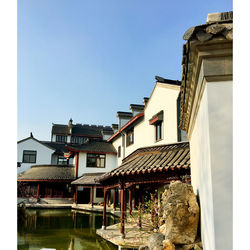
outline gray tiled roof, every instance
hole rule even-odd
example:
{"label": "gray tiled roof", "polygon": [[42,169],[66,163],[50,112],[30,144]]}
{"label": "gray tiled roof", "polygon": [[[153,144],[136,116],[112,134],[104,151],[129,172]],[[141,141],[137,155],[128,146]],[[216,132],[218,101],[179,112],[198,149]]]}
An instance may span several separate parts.
{"label": "gray tiled roof", "polygon": [[34,165],[20,176],[19,175],[18,180],[73,180],[75,179],[74,174],[74,167],[71,165]]}
{"label": "gray tiled roof", "polygon": [[55,142],[45,141],[41,141],[41,143],[42,143],[49,146],[50,147],[55,149],[55,153],[60,154],[67,153],[68,151],[66,147],[66,144],[64,143]]}
{"label": "gray tiled roof", "polygon": [[53,124],[52,129],[52,134],[62,134],[66,135],[69,134],[69,130],[68,125],[57,124]]}
{"label": "gray tiled roof", "polygon": [[101,141],[89,140],[88,142],[77,146],[73,145],[72,144],[68,146],[68,150],[72,149],[77,151],[88,152],[94,152],[107,153],[111,153],[116,154],[117,152],[113,145],[112,144],[105,141]]}
{"label": "gray tiled roof", "polygon": [[186,169],[190,168],[190,163],[189,142],[183,142],[181,143],[170,144],[164,145],[156,146],[141,148],[138,149],[124,159],[122,165],[108,173],[105,174],[99,178],[100,180],[109,178],[113,176],[147,173],[161,171],[159,172],[177,169],[182,169],[180,168]]}
{"label": "gray tiled roof", "polygon": [[162,77],[158,76],[155,76],[155,78],[158,82],[163,83],[167,83],[168,84],[180,86],[181,85],[181,81],[175,80],[166,79]]}
{"label": "gray tiled roof", "polygon": [[71,184],[78,185],[100,185],[100,182],[98,180],[94,180],[98,177],[99,177],[105,173],[85,173],[87,174],[83,174],[82,177],[79,178],[71,183]]}

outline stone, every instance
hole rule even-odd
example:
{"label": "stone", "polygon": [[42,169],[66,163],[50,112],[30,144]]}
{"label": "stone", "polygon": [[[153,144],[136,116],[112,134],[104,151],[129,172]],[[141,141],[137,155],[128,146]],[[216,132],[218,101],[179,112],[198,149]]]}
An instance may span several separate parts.
{"label": "stone", "polygon": [[139,246],[138,250],[149,250],[149,247],[145,245],[140,245],[142,246]]}
{"label": "stone", "polygon": [[211,39],[213,35],[202,31],[200,31],[196,33],[196,36],[198,40],[202,42],[207,41]]}
{"label": "stone", "polygon": [[165,238],[163,234],[159,233],[155,233],[153,234],[149,237],[148,244],[149,250],[163,250],[163,243],[162,243]]}
{"label": "stone", "polygon": [[214,35],[222,32],[226,27],[222,24],[211,24],[213,25],[209,25],[206,29],[206,32],[211,34],[215,34]]}
{"label": "stone", "polygon": [[233,40],[233,29],[229,30],[227,29],[222,32],[222,33],[225,37],[227,40]]}
{"label": "stone", "polygon": [[185,40],[189,40],[193,34],[195,30],[195,27],[192,27],[188,29],[183,36],[184,41]]}
{"label": "stone", "polygon": [[166,224],[165,223],[159,227],[159,232],[163,234],[164,236],[166,233]]}
{"label": "stone", "polygon": [[197,243],[193,244],[191,244],[185,245],[183,246],[183,250],[202,250],[202,248],[201,244]]}
{"label": "stone", "polygon": [[170,183],[169,189],[166,189],[162,196],[163,218],[165,220],[166,228],[165,239],[169,239],[173,244],[189,244],[194,243],[195,239],[197,235],[197,231],[199,219],[199,207],[196,199],[196,195],[194,194],[192,186],[187,184],[180,181]]}
{"label": "stone", "polygon": [[164,240],[163,243],[163,249],[166,250],[175,250],[175,245],[169,240]]}

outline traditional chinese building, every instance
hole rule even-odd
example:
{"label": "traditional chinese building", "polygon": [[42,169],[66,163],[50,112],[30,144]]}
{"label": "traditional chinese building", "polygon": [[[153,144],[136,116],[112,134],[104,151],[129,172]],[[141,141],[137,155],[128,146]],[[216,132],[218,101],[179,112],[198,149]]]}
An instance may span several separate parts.
{"label": "traditional chinese building", "polygon": [[232,61],[232,50],[233,28],[232,12],[209,14],[205,24],[193,27],[186,31],[184,38],[186,42],[183,47],[183,66],[181,90],[181,105],[180,122],[181,128],[187,132],[190,143],[191,171],[191,182],[194,189],[199,198],[201,210],[201,236],[204,249],[214,250],[215,249],[232,249],[232,220],[233,216],[232,207],[232,176],[233,172],[232,163],[232,98],[233,80]]}

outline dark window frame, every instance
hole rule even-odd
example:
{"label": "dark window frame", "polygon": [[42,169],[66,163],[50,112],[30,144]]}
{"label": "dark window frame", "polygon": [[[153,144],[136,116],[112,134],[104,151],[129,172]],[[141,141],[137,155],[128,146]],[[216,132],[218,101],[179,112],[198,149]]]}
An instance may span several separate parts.
{"label": "dark window frame", "polygon": [[[37,153],[37,151],[33,150],[23,150],[23,156],[22,163],[36,163]],[[34,159],[32,162],[31,159],[29,158],[34,157]],[[27,158],[28,156],[28,160],[24,158]]]}
{"label": "dark window frame", "polygon": [[83,144],[87,139],[87,137],[83,136],[71,136],[71,141],[70,139],[71,143],[76,144]]}
{"label": "dark window frame", "polygon": [[67,136],[65,135],[56,135],[56,142],[63,142],[61,143],[67,142]]}
{"label": "dark window frame", "polygon": [[121,157],[121,146],[118,146],[118,158]]}
{"label": "dark window frame", "polygon": [[163,139],[163,135],[162,131],[163,133],[162,128],[162,121],[158,122],[155,124],[155,136],[156,142],[161,140]]}
{"label": "dark window frame", "polygon": [[[63,156],[63,155],[58,155],[58,157],[57,157],[57,165],[67,165],[68,164],[68,160],[67,160],[68,159]],[[65,160],[63,162],[66,162],[66,163],[63,163],[63,164],[59,163],[59,161],[60,159]],[[62,162],[62,161],[61,162]]]}
{"label": "dark window frame", "polygon": [[[105,168],[106,166],[106,154],[101,154],[87,153],[86,167],[89,168]],[[95,166],[91,165],[93,166],[89,166],[90,162],[88,161],[91,159],[96,159],[96,161],[94,162],[92,162],[92,164],[95,163]],[[104,160],[104,162],[103,167],[101,163],[101,162],[103,162],[100,160]]]}
{"label": "dark window frame", "polygon": [[132,129],[127,132],[126,139],[126,146],[130,146],[130,145],[134,144],[134,128]]}

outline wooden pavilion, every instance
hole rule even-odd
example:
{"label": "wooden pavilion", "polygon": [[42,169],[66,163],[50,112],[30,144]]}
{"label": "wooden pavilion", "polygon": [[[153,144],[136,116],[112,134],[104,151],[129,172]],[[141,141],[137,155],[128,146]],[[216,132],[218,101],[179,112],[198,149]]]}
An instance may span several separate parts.
{"label": "wooden pavilion", "polygon": [[[92,206],[93,208],[94,202],[94,192],[96,195],[98,191],[101,195],[99,195],[103,200],[103,187],[99,181],[96,179],[105,173],[85,173],[79,178],[71,183],[75,188],[74,189],[74,203],[79,204],[77,203],[90,203]],[[81,189],[85,190],[81,192],[78,191]],[[81,198],[84,198],[84,202],[83,201]],[[79,197],[79,195],[81,196],[83,197]],[[81,194],[82,192],[82,196]]]}
{"label": "wooden pavilion", "polygon": [[106,211],[107,197],[110,190],[114,189],[114,206],[116,203],[115,199],[118,189],[120,194],[120,208],[121,212],[120,221],[120,232],[123,238],[125,237],[124,230],[124,219],[126,215],[127,203],[128,201],[129,214],[131,214],[133,208],[135,209],[139,203],[144,203],[144,200],[146,191],[153,192],[156,188],[157,190],[175,180],[180,180],[184,182],[190,182],[190,165],[189,142],[181,142],[177,143],[157,146],[146,147],[137,149],[130,155],[123,159],[122,165],[110,172],[103,175],[98,179],[104,188],[104,196],[103,219],[102,229],[106,229]]}
{"label": "wooden pavilion", "polygon": [[17,180],[18,182],[18,196],[21,197],[46,198],[72,198],[73,194],[70,183],[75,179],[74,171],[74,167],[71,165],[34,165],[28,170],[23,174],[19,175]]}

